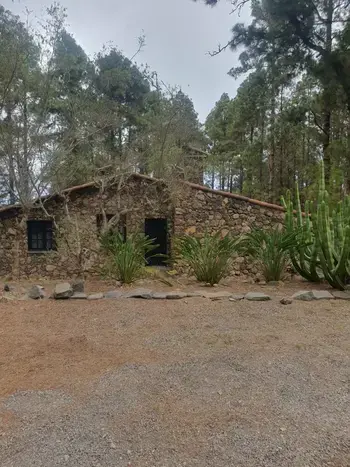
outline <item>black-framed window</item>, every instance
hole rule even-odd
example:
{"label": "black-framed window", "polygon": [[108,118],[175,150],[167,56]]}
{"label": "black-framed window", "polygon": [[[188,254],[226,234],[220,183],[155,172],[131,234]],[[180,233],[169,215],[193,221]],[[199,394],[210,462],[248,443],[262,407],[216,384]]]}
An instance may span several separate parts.
{"label": "black-framed window", "polygon": [[53,234],[53,222],[48,220],[34,220],[30,221],[27,221],[28,241],[28,251],[49,251],[55,249]]}
{"label": "black-framed window", "polygon": [[[110,232],[119,232],[123,237],[125,242],[127,237],[126,216],[125,214],[124,214],[120,216],[119,223],[112,228]],[[103,217],[100,213],[96,216],[97,228],[99,233],[100,233],[103,225]],[[106,219],[108,223],[114,216],[114,214],[106,214]]]}

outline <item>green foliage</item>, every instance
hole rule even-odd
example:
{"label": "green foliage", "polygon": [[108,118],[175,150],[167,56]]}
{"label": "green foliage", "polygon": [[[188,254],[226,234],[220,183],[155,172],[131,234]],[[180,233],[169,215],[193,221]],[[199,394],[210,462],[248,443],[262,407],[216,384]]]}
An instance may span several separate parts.
{"label": "green foliage", "polygon": [[187,235],[180,239],[178,247],[179,253],[179,259],[185,263],[193,273],[198,281],[204,282],[213,285],[219,283],[221,279],[228,275],[230,267],[230,261],[233,255],[238,251],[239,239],[234,239],[228,236],[222,237],[221,231],[211,235],[207,232],[202,238],[194,237]]}
{"label": "green foliage", "polygon": [[319,192],[316,204],[308,201],[305,204],[305,213],[302,212],[299,194],[297,190],[297,205],[296,216],[294,212],[294,208],[289,195],[286,201],[282,200],[286,208],[286,228],[290,232],[297,227],[301,229],[301,233],[298,237],[298,247],[291,250],[291,257],[293,265],[297,272],[307,279],[313,281],[319,281],[324,279],[333,287],[343,291],[350,277],[350,197],[348,196],[338,203],[337,207],[332,210],[332,203],[325,187],[324,165],[321,163],[321,174],[319,182]]}
{"label": "green foliage", "polygon": [[109,273],[114,277],[124,283],[128,284],[132,282],[140,276],[145,267],[145,256],[151,257],[151,254],[158,246],[153,240],[141,234],[132,234],[125,240],[123,234],[111,232],[106,232],[101,236],[100,240],[102,248],[108,255],[110,259],[110,268]]}
{"label": "green foliage", "polygon": [[[230,75],[235,76],[250,73],[240,87],[230,105],[239,109],[227,122],[226,113],[227,103],[222,99],[217,103],[206,124],[206,130],[212,141],[212,153],[216,163],[213,168],[212,184],[228,190],[241,191],[243,195],[253,196],[277,202],[281,193],[294,189],[295,180],[298,179],[301,195],[310,191],[315,179],[313,170],[318,164],[321,154],[325,164],[326,183],[333,197],[339,200],[345,192],[350,193],[349,121],[350,117],[350,82],[349,78],[350,62],[350,12],[348,0],[327,1],[289,0],[231,0],[234,11],[250,7],[251,19],[247,25],[240,22],[234,24],[226,46],[218,49],[217,54],[228,47],[239,55],[240,64],[229,71]],[[203,0],[208,5],[215,6],[220,0]],[[218,132],[224,125],[225,132]],[[237,155],[242,156],[236,164]],[[213,126],[214,113],[216,118]]]}
{"label": "green foliage", "polygon": [[272,230],[268,231],[259,229],[251,232],[242,240],[242,248],[245,253],[258,262],[259,265],[266,281],[277,281],[282,280],[289,262],[289,251],[297,246],[297,232],[290,232],[276,228]]}
{"label": "green foliage", "polygon": [[290,256],[292,264],[297,273],[309,281],[314,282],[320,282],[323,278],[318,257],[317,244],[312,226],[310,214],[310,201],[305,202],[305,212],[303,213],[300,200],[298,185],[296,185],[296,197],[297,203],[295,212],[290,192],[287,193],[286,199],[282,197],[282,203],[286,209],[285,220],[285,226],[288,233],[292,234],[297,229],[299,233],[297,238],[298,242],[296,246],[290,250]]}

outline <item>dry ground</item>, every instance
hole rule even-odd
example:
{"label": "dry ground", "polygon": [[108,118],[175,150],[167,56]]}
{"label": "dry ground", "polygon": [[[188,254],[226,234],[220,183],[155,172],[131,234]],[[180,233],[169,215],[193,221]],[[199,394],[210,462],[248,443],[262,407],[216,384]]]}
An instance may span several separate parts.
{"label": "dry ground", "polygon": [[310,467],[319,466],[350,467],[350,304],[342,301],[316,302],[295,302],[289,306],[281,306],[278,299],[291,293],[288,288],[268,289],[274,297],[270,303],[213,301],[198,298],[176,301],[110,300],[91,302],[18,301],[0,306],[0,466],[5,467],[97,466],[104,467],[136,467],[153,466],[162,467],[195,466],[232,467],[281,466]]}

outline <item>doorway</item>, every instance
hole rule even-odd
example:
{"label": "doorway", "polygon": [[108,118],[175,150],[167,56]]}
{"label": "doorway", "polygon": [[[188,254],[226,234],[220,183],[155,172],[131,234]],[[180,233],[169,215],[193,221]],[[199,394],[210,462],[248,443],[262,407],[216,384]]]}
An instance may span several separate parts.
{"label": "doorway", "polygon": [[146,255],[146,261],[149,266],[165,266],[167,258],[161,257],[149,257],[156,254],[168,255],[168,223],[167,219],[161,218],[150,218],[145,220],[145,235],[149,237],[150,239],[154,239],[154,243],[159,245],[156,249],[151,252],[150,255]]}

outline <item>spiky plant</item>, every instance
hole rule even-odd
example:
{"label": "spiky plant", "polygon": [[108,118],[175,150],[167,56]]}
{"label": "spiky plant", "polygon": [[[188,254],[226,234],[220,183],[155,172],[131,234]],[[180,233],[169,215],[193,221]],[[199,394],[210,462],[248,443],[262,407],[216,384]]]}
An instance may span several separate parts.
{"label": "spiky plant", "polygon": [[296,247],[297,243],[297,232],[289,232],[277,228],[267,231],[260,229],[255,230],[245,236],[241,244],[241,248],[245,254],[256,260],[266,281],[277,281],[282,280],[289,262],[289,253],[292,248]]}
{"label": "spiky plant", "polygon": [[150,253],[155,250],[158,246],[153,240],[148,237],[141,234],[132,234],[125,240],[123,234],[108,232],[101,236],[100,240],[102,248],[106,251],[110,259],[110,273],[117,279],[124,283],[128,284],[132,282],[140,276],[145,266],[145,256],[151,257]]}
{"label": "spiky plant", "polygon": [[287,200],[281,199],[286,209],[285,224],[288,232],[293,232],[297,227],[301,232],[298,237],[298,243],[296,247],[291,249],[291,261],[296,271],[306,279],[312,281],[318,281],[325,279],[332,287],[343,290],[350,278],[350,197],[348,196],[338,203],[337,208],[331,212],[329,196],[325,186],[324,166],[321,161],[321,175],[319,181],[319,190],[317,203],[305,201],[305,213],[302,212],[298,187],[296,191],[297,203],[296,212],[294,212],[293,204],[288,193]]}
{"label": "spiky plant", "polygon": [[178,240],[178,251],[180,260],[184,262],[194,274],[197,280],[212,285],[219,283],[221,279],[228,275],[230,267],[230,261],[234,254],[238,251],[239,239],[235,239],[227,235],[223,237],[220,231],[211,236],[208,232],[201,238],[186,235]]}
{"label": "spiky plant", "polygon": [[319,262],[317,243],[311,219],[311,213],[313,210],[313,203],[307,200],[305,203],[305,208],[304,213],[302,210],[298,185],[296,183],[296,211],[291,198],[291,194],[288,190],[286,199],[282,197],[282,203],[286,209],[285,218],[285,227],[288,233],[292,233],[298,230],[298,241],[295,247],[290,250],[290,256],[291,262],[296,272],[306,279],[311,282],[320,282],[323,278],[320,261]]}

